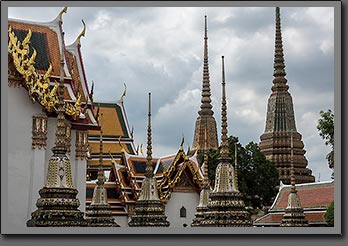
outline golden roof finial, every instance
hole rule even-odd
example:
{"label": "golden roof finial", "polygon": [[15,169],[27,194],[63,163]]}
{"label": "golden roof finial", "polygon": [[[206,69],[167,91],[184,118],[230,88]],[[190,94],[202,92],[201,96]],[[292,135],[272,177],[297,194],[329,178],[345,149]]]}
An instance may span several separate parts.
{"label": "golden roof finial", "polygon": [[126,90],[127,88],[125,82],[124,85],[124,89],[122,94],[120,98],[120,101],[123,101],[123,99],[126,95]]}
{"label": "golden roof finial", "polygon": [[121,136],[119,136],[118,141],[119,144],[121,148],[121,152],[124,152],[125,150],[122,144],[121,143]]}
{"label": "golden roof finial", "polygon": [[116,165],[116,162],[112,155],[111,156],[111,152],[109,148],[108,152],[111,158],[113,164],[114,162]]}
{"label": "golden roof finial", "polygon": [[183,150],[184,138],[184,133],[182,133],[182,140],[181,141],[179,150],[183,151],[181,150]]}
{"label": "golden roof finial", "polygon": [[142,144],[140,144],[139,149],[140,155],[143,155]]}
{"label": "golden roof finial", "polygon": [[78,44],[79,45],[81,45],[80,40],[83,35],[84,38],[86,30],[86,25],[83,19],[82,18],[82,22],[84,26],[83,29],[80,34],[79,34],[77,38]]}
{"label": "golden roof finial", "polygon": [[188,144],[187,154],[188,156],[191,150],[190,147],[190,144]]}
{"label": "golden roof finial", "polygon": [[69,7],[65,6],[60,12],[59,15],[59,19],[61,23],[62,21],[62,17],[63,13],[67,13],[67,8]]}

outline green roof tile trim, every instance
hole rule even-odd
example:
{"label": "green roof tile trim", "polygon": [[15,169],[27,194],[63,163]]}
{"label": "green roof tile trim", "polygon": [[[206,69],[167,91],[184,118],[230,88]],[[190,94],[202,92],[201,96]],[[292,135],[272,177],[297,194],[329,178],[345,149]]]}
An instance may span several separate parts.
{"label": "green roof tile trim", "polygon": [[[119,105],[115,103],[102,103],[96,102],[93,104],[97,107],[100,106],[102,107],[115,108],[115,109],[120,120],[121,128],[122,126],[122,131],[123,131],[125,135],[122,137],[128,138],[130,138],[129,137],[125,121],[125,119],[122,113],[122,109],[121,109],[120,105]],[[106,135],[105,137],[107,137]]]}

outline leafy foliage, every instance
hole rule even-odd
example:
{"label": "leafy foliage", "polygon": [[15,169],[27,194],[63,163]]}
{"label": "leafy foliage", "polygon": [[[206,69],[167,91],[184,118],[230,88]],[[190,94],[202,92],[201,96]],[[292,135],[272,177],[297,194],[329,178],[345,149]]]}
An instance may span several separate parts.
{"label": "leafy foliage", "polygon": [[330,153],[327,154],[326,158],[328,161],[329,167],[332,168],[334,167],[334,115],[333,113],[329,108],[328,111],[320,111],[320,117],[321,117],[318,121],[317,129],[319,130],[319,135],[325,140],[325,144],[331,146],[332,149]]}
{"label": "leafy foliage", "polygon": [[334,226],[334,201],[332,201],[327,210],[325,214],[325,219],[327,223],[328,226]]}
{"label": "leafy foliage", "polygon": [[[263,206],[267,206],[271,205],[273,199],[277,193],[276,185],[279,185],[279,181],[278,172],[272,162],[266,160],[265,155],[260,150],[257,144],[253,142],[251,142],[244,147],[242,146],[237,137],[231,136],[228,139],[229,142],[230,156],[234,166],[235,160],[235,143],[237,146],[237,163],[238,185],[240,191],[244,194],[246,205],[255,208],[260,208]],[[214,185],[216,168],[219,163],[219,150],[210,150],[206,153],[208,156],[209,178],[211,181],[212,186]],[[199,157],[200,162],[203,163],[203,153]]]}

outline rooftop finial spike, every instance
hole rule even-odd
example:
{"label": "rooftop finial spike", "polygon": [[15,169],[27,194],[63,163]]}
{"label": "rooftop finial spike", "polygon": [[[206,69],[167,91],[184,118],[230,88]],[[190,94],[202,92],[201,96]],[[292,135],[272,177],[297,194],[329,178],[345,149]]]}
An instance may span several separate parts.
{"label": "rooftop finial spike", "polygon": [[81,32],[78,36],[77,38],[78,44],[79,45],[81,45],[80,40],[83,35],[84,38],[86,31],[86,25],[83,19],[82,20],[83,26],[84,26],[82,31]]}
{"label": "rooftop finial spike", "polygon": [[149,93],[148,106],[148,121],[147,140],[147,159],[145,175],[147,177],[151,177],[153,176],[152,159],[152,145],[151,126],[151,93]]}
{"label": "rooftop finial spike", "polygon": [[59,21],[62,22],[62,17],[63,13],[67,13],[67,8],[69,8],[65,6],[60,12],[59,15]]}
{"label": "rooftop finial spike", "polygon": [[284,58],[282,40],[281,29],[280,12],[280,8],[276,6],[276,23],[275,44],[274,65],[274,70],[273,77],[274,75],[272,90],[273,92],[280,91],[287,91],[289,87],[286,84],[287,82],[285,69]]}
{"label": "rooftop finial spike", "polygon": [[222,99],[221,116],[222,114],[221,123],[221,148],[220,152],[221,156],[221,160],[228,160],[230,159],[229,154],[229,149],[227,135],[227,109],[226,100],[225,83],[225,79],[224,60],[224,56],[222,56]]}

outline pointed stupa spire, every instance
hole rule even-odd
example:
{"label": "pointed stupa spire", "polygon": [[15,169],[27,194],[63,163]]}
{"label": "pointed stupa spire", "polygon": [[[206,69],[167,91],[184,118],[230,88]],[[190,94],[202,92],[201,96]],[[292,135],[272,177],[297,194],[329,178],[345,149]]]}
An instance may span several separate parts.
{"label": "pointed stupa spire", "polygon": [[[107,195],[107,191],[105,187],[104,188],[105,179],[103,165],[103,140],[102,121],[103,113],[100,113],[99,119],[100,127],[100,132],[99,155],[99,160],[97,180],[96,185],[93,192],[92,202],[86,209],[86,219],[89,223],[89,226],[98,227],[119,227],[112,216],[112,212],[110,204],[108,204]],[[113,159],[111,154],[109,149],[109,153],[112,159]]]}
{"label": "pointed stupa spire", "polygon": [[204,151],[210,149],[218,149],[218,143],[216,123],[215,119],[213,115],[214,113],[212,109],[211,99],[210,80],[209,74],[208,53],[208,46],[207,23],[207,16],[205,16],[204,41],[203,73],[202,88],[200,111],[198,113],[199,115],[196,121],[195,126],[194,138],[192,146],[192,149],[198,150],[199,146],[203,148],[204,137],[203,135],[206,128],[208,131],[208,141],[206,149],[201,149],[198,151]]}
{"label": "pointed stupa spire", "polygon": [[104,181],[105,179],[104,175],[103,162],[103,136],[102,125],[102,121],[103,113],[100,113],[100,135],[99,152],[99,161],[97,177],[97,185],[104,185]]}
{"label": "pointed stupa spire", "polygon": [[295,146],[295,159],[297,160],[295,164],[295,177],[296,183],[303,183],[314,182],[314,177],[311,170],[307,168],[308,162],[305,156],[304,144],[302,140],[301,141],[302,136],[296,129],[296,125],[293,101],[292,97],[288,90],[287,80],[286,78],[283,49],[280,18],[280,11],[279,7],[276,7],[275,12],[275,39],[273,85],[272,86],[272,92],[268,100],[266,119],[265,129],[264,133],[260,136],[261,141],[259,145],[261,152],[265,154],[267,160],[272,161],[277,169],[279,174],[279,179],[285,184],[290,184],[290,172],[291,168],[290,151],[290,133],[293,133],[293,139]]}
{"label": "pointed stupa spire", "polygon": [[308,222],[305,218],[304,212],[300,202],[300,198],[297,192],[295,184],[294,160],[293,147],[294,149],[293,142],[293,133],[291,133],[291,176],[290,174],[291,182],[291,189],[288,198],[288,204],[282,219],[280,226],[285,227],[306,227],[308,226]]}
{"label": "pointed stupa spire", "polygon": [[208,115],[212,116],[214,114],[212,110],[211,98],[210,83],[209,69],[208,58],[208,46],[207,25],[207,16],[205,16],[205,25],[204,46],[204,52],[203,71],[202,92],[201,103],[201,107],[200,105],[201,110],[199,111],[199,115]]}
{"label": "pointed stupa spire", "polygon": [[220,153],[221,157],[219,158],[223,161],[229,161],[231,160],[229,156],[229,148],[227,132],[227,107],[226,102],[225,79],[224,60],[224,56],[222,56],[222,97],[221,116],[222,114],[221,121],[221,146]]}
{"label": "pointed stupa spire", "polygon": [[145,171],[145,177],[142,182],[141,192],[135,204],[134,212],[128,225],[131,227],[168,227],[170,224],[165,214],[165,210],[163,205],[160,199],[158,194],[156,178],[154,176],[152,164],[152,147],[151,124],[151,93],[149,93],[148,116],[147,144],[147,159]]}
{"label": "pointed stupa spire", "polygon": [[149,177],[149,178],[154,176],[153,172],[152,161],[152,142],[151,123],[151,93],[149,93],[148,104],[148,120],[147,139],[147,157],[145,177]]}
{"label": "pointed stupa spire", "polygon": [[274,75],[272,90],[274,92],[279,91],[277,92],[282,92],[287,91],[289,87],[286,83],[287,83],[287,79],[285,78],[286,74],[285,69],[284,58],[282,41],[281,26],[280,15],[280,11],[279,7],[276,7],[276,26],[275,43],[274,64],[274,70],[273,77]]}
{"label": "pointed stupa spire", "polygon": [[64,80],[64,47],[61,51],[60,64],[60,81],[58,89],[57,118],[55,145],[52,149],[53,154],[49,161],[46,181],[44,187],[39,192],[40,196],[36,204],[38,209],[31,214],[31,219],[27,222],[27,226],[32,227],[52,227],[57,226],[61,227],[66,226],[86,226],[88,225],[87,221],[83,218],[83,212],[77,209],[81,202],[76,198],[78,191],[74,187],[72,182],[71,167],[70,160],[67,155],[67,145],[66,130],[67,124],[65,123]]}

